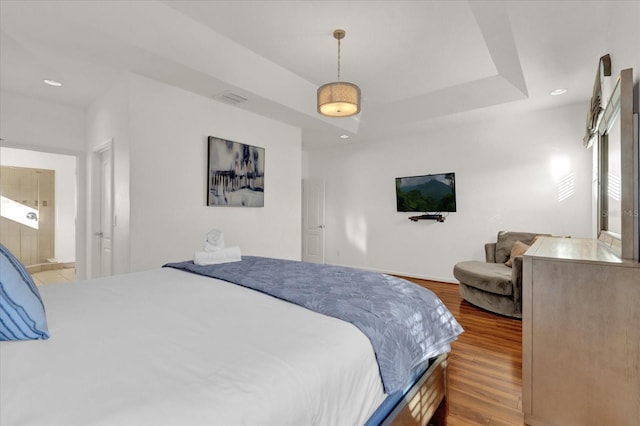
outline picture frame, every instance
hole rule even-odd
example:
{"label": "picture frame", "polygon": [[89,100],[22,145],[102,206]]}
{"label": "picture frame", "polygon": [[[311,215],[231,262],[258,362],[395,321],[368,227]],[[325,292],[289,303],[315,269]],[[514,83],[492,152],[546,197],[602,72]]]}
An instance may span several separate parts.
{"label": "picture frame", "polygon": [[264,148],[211,136],[209,136],[207,142],[208,147],[207,162],[207,206],[256,207],[264,207],[265,150]]}

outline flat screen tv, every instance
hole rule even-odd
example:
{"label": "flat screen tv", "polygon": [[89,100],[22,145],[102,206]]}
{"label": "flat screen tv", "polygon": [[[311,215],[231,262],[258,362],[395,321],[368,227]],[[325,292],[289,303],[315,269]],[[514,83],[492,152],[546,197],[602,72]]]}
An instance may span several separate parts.
{"label": "flat screen tv", "polygon": [[443,173],[441,174],[436,174],[396,178],[396,190],[397,212],[431,212],[435,213],[444,212],[456,212],[455,181],[455,173]]}

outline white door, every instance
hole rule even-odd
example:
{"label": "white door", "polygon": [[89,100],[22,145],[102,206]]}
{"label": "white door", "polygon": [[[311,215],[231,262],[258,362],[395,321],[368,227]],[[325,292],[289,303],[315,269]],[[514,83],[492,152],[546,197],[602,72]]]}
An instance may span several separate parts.
{"label": "white door", "polygon": [[114,254],[113,249],[112,235],[115,222],[113,211],[113,142],[112,139],[97,147],[93,152],[91,168],[91,227],[93,231],[93,241],[91,247],[91,257],[89,277],[94,278],[112,275],[112,268]]}
{"label": "white door", "polygon": [[112,260],[112,201],[112,170],[111,149],[100,152],[100,182],[101,186],[100,207],[100,229],[99,236],[101,240],[100,245],[101,263],[101,276],[110,276],[112,272],[111,270]]}
{"label": "white door", "polygon": [[325,243],[324,245],[325,231],[324,215],[325,187],[324,180],[320,179],[303,179],[303,240],[302,244],[303,248],[303,261],[318,263],[325,263]]}

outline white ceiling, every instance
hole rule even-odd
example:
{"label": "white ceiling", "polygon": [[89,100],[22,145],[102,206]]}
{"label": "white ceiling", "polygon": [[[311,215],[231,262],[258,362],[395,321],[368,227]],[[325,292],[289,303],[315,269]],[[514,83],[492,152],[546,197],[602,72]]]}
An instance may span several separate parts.
{"label": "white ceiling", "polygon": [[[107,90],[123,73],[134,72],[220,101],[219,94],[229,91],[249,99],[236,106],[303,128],[303,145],[309,149],[341,143],[338,136],[347,133],[352,141],[362,141],[402,129],[416,128],[437,117],[508,103],[521,108],[547,108],[589,99],[599,57],[606,53],[603,34],[609,34],[612,9],[625,6],[625,2],[599,1],[206,1],[102,1],[98,0],[32,1],[0,0],[0,83],[3,90],[83,108]],[[331,36],[335,28],[344,28],[348,34],[342,42],[341,79],[361,86],[363,98],[362,113],[353,118],[328,119],[316,113],[315,93],[318,86],[337,79],[337,41]],[[52,78],[65,83],[60,89],[42,84],[44,78]],[[551,97],[549,91],[561,87],[570,90],[565,96]]]}

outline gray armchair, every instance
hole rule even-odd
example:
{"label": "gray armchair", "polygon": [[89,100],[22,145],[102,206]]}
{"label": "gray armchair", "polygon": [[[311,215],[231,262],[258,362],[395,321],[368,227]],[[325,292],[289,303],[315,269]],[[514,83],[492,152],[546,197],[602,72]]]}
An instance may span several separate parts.
{"label": "gray armchair", "polygon": [[459,289],[462,298],[475,305],[489,311],[511,317],[522,318],[522,255],[514,257],[511,267],[504,264],[510,259],[513,246],[518,241],[530,246],[537,235],[550,235],[536,233],[499,231],[496,243],[485,243],[485,262],[479,261],[463,261],[456,264],[453,271],[454,277],[460,282]]}

